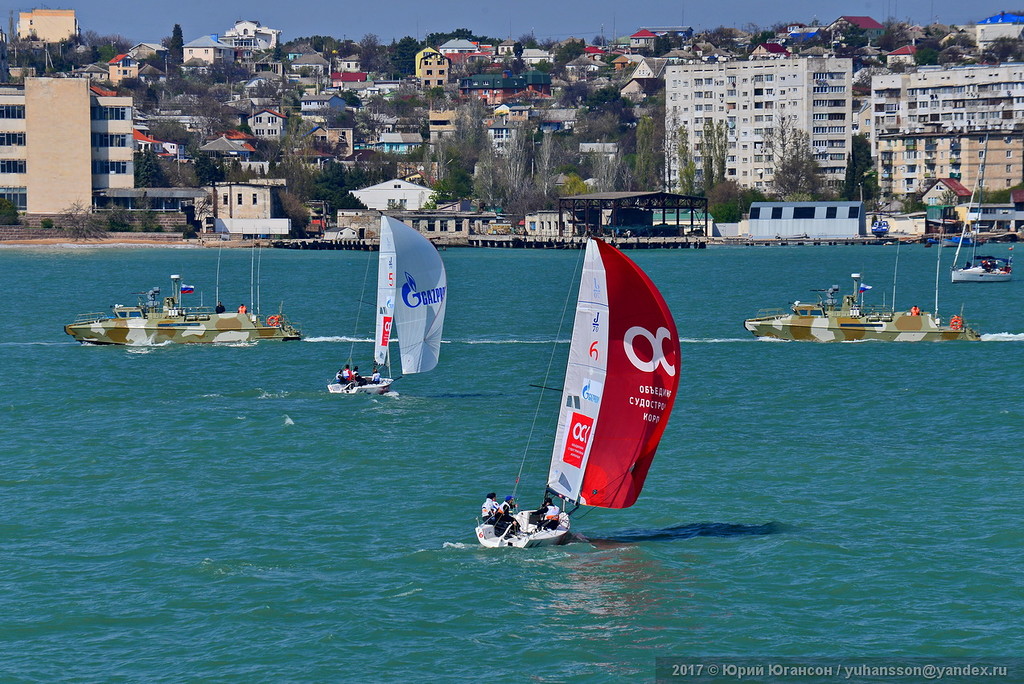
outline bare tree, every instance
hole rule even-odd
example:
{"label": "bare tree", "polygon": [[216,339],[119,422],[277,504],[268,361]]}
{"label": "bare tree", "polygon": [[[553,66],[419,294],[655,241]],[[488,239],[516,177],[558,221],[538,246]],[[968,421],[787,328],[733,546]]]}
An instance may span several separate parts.
{"label": "bare tree", "polygon": [[807,132],[795,127],[791,118],[784,114],[778,114],[771,136],[765,142],[766,151],[771,155],[774,167],[774,175],[773,179],[774,191],[778,196],[785,199],[812,198],[818,196],[822,189],[822,181]]}
{"label": "bare tree", "polygon": [[103,236],[106,232],[101,219],[90,211],[90,207],[79,201],[70,205],[58,215],[56,225],[68,233],[70,237],[78,239],[94,239]]}

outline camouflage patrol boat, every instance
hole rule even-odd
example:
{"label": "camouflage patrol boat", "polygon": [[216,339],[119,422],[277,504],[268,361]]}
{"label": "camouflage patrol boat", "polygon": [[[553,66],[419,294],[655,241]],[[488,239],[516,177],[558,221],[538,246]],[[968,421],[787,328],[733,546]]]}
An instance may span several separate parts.
{"label": "camouflage patrol boat", "polygon": [[114,345],[142,345],[212,343],[241,343],[265,340],[301,340],[301,333],[280,314],[274,314],[262,319],[256,314],[248,313],[243,305],[237,312],[223,312],[211,307],[188,307],[181,305],[181,295],[194,289],[183,285],[179,275],[171,275],[173,295],[159,299],[161,289],[155,288],[140,294],[138,305],[113,305],[111,314],[99,313],[80,314],[73,323],[65,326],[65,332],[82,343]]}
{"label": "camouflage patrol boat", "polygon": [[890,308],[863,304],[863,293],[871,288],[861,284],[860,274],[851,274],[854,281],[854,293],[844,295],[840,304],[835,297],[839,290],[838,286],[816,291],[826,293],[816,303],[794,302],[790,314],[780,309],[760,311],[756,317],[744,321],[744,327],[758,337],[825,342],[871,340],[894,341],[913,341],[980,340],[979,333],[966,325],[960,315],[954,315],[947,325],[942,325],[939,317],[914,307],[907,311],[896,311]]}

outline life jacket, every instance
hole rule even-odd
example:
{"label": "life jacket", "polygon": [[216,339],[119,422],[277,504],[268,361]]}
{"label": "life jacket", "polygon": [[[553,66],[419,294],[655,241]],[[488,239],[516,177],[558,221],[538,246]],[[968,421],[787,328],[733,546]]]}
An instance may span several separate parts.
{"label": "life jacket", "polygon": [[560,514],[560,510],[558,506],[552,504],[548,506],[545,515],[545,520],[557,520]]}
{"label": "life jacket", "polygon": [[342,370],[342,378],[347,381],[350,381],[352,378],[352,372],[351,370],[346,368]]}

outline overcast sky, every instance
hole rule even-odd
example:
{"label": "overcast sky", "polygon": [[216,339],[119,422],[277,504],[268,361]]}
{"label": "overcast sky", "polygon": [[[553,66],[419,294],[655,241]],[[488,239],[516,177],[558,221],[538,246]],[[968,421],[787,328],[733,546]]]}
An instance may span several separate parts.
{"label": "overcast sky", "polygon": [[[197,0],[144,0],[127,4],[122,0],[81,0],[77,2],[50,1],[46,6],[54,8],[75,8],[82,31],[94,31],[102,35],[120,34],[136,42],[154,42],[170,35],[174,23],[181,24],[186,42],[207,34],[222,33],[238,19],[253,19],[269,27],[282,29],[284,40],[317,34],[357,40],[368,33],[376,34],[383,43],[408,35],[422,40],[428,33],[467,27],[475,33],[499,38],[518,37],[532,32],[538,39],[580,37],[591,40],[598,35],[629,35],[641,26],[693,25],[697,30],[724,26],[742,27],[751,23],[766,27],[778,22],[828,23],[842,15],[868,15],[881,22],[890,17],[922,23],[935,19],[944,23],[966,24],[1017,6],[1003,6],[984,0],[976,3],[948,0],[793,0],[775,3],[770,0],[736,0],[718,3],[705,0],[547,0],[489,1],[467,0],[363,0],[359,2],[319,0],[251,0],[244,2]],[[43,5],[24,4],[21,10]]]}

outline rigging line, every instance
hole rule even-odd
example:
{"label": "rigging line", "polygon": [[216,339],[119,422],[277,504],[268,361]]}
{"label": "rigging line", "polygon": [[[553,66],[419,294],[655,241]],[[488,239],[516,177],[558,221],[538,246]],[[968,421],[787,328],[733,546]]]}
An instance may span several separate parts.
{"label": "rigging line", "polygon": [[[564,301],[558,329],[553,342],[544,378],[543,384],[547,386],[558,345],[558,340],[562,339],[562,329],[564,325],[566,315],[573,293],[574,287],[580,279],[575,277],[578,272],[582,276],[582,263],[586,249],[579,250],[577,262],[574,268],[574,278],[571,282]],[[544,396],[543,392],[539,394],[530,430],[527,437],[519,470],[514,483],[513,496],[517,495],[518,487],[536,428]]]}
{"label": "rigging line", "polygon": [[[352,363],[356,335],[358,334],[359,315],[362,307],[357,305],[355,316],[353,339],[349,349],[348,362]],[[370,267],[374,260],[371,252],[371,258],[367,259],[362,287],[358,301],[360,303],[366,303],[364,298],[366,285],[368,278]],[[374,332],[374,343],[376,343],[376,332]]]}

